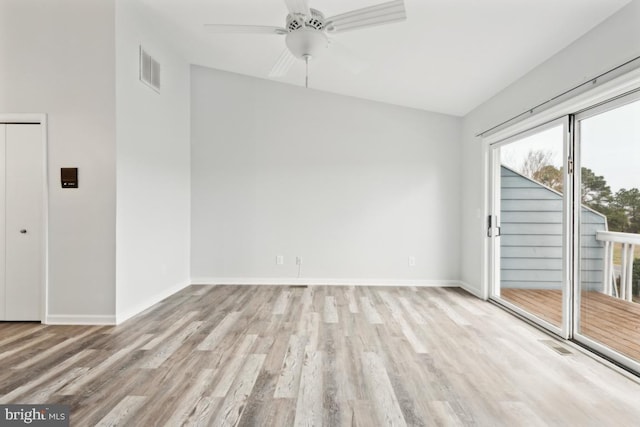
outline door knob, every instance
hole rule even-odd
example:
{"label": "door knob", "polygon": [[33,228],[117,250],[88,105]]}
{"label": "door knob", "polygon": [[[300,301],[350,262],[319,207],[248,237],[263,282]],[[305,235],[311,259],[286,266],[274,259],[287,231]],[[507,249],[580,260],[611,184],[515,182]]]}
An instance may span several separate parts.
{"label": "door knob", "polygon": [[25,234],[27,233],[27,230],[26,229],[22,229],[21,228],[20,233]]}

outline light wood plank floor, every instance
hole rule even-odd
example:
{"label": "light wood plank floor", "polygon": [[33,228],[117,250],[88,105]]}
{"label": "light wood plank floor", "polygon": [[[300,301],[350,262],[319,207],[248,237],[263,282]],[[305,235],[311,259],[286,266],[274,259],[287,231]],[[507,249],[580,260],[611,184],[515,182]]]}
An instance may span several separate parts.
{"label": "light wood plank floor", "polygon": [[[581,293],[581,317],[580,332],[585,335],[633,359],[640,361],[640,304],[626,301],[593,291]],[[501,294],[504,299],[556,325],[560,325],[562,316],[562,293],[558,290],[510,289],[502,289]]]}
{"label": "light wood plank floor", "polygon": [[637,426],[640,419],[640,384],[571,348],[568,355],[561,355],[548,344],[563,345],[495,306],[479,300],[458,289],[412,288],[229,286],[191,286],[117,327],[78,327],[12,323],[0,324],[0,403],[61,403],[70,405],[72,426],[106,425],[149,426],[155,425],[334,426],[475,425],[479,426],[566,425],[585,426]]}

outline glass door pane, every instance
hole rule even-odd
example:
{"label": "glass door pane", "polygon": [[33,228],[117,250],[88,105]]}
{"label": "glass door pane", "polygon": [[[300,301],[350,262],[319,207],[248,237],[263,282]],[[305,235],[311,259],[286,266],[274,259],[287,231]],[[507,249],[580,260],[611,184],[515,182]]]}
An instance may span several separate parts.
{"label": "glass door pane", "polygon": [[600,351],[627,364],[625,358],[640,362],[640,251],[636,246],[640,245],[640,99],[636,96],[619,100],[577,116],[578,137],[577,142],[581,166],[579,194],[575,196],[583,207],[579,215],[579,247],[578,292],[576,337],[586,341]]}
{"label": "glass door pane", "polygon": [[493,211],[500,229],[494,244],[495,262],[493,284],[493,298],[562,335],[566,335],[566,314],[569,300],[566,294],[567,285],[567,211],[564,193],[565,186],[565,148],[568,131],[568,119],[564,119],[499,144],[493,149],[494,168]]}

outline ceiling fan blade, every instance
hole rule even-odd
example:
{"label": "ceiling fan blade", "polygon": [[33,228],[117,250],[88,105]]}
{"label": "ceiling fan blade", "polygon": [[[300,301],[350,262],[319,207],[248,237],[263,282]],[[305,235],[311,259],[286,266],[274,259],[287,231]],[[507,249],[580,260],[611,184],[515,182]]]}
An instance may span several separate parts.
{"label": "ceiling fan blade", "polygon": [[406,12],[404,0],[395,0],[392,1],[360,9],[355,10],[331,17],[327,18],[326,23],[328,31],[337,33],[352,30],[395,22],[406,20]]}
{"label": "ceiling fan blade", "polygon": [[207,31],[211,33],[224,34],[271,34],[282,35],[288,33],[284,28],[272,26],[239,25],[211,24],[205,24],[204,26]]}
{"label": "ceiling fan blade", "polygon": [[353,74],[357,75],[369,68],[370,64],[352,50],[342,43],[331,38],[328,51],[336,60],[341,66]]}
{"label": "ceiling fan blade", "polygon": [[291,14],[302,14],[306,16],[311,16],[308,0],[285,0],[288,9]]}
{"label": "ceiling fan blade", "polygon": [[291,52],[288,48],[285,48],[277,60],[270,72],[268,77],[282,77],[287,74],[287,73],[295,62],[296,58]]}

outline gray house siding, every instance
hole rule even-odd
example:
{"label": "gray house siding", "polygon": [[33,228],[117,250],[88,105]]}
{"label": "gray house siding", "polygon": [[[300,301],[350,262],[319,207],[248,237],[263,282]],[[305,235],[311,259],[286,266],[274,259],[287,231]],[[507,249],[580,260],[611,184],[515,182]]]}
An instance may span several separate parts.
{"label": "gray house siding", "polygon": [[[500,222],[502,235],[500,239],[501,249],[501,288],[538,289],[561,289],[562,280],[562,195],[504,166],[501,169],[501,213]],[[594,232],[607,229],[606,217],[583,206],[581,213],[581,278],[583,289],[603,290],[604,244],[596,240]]]}

